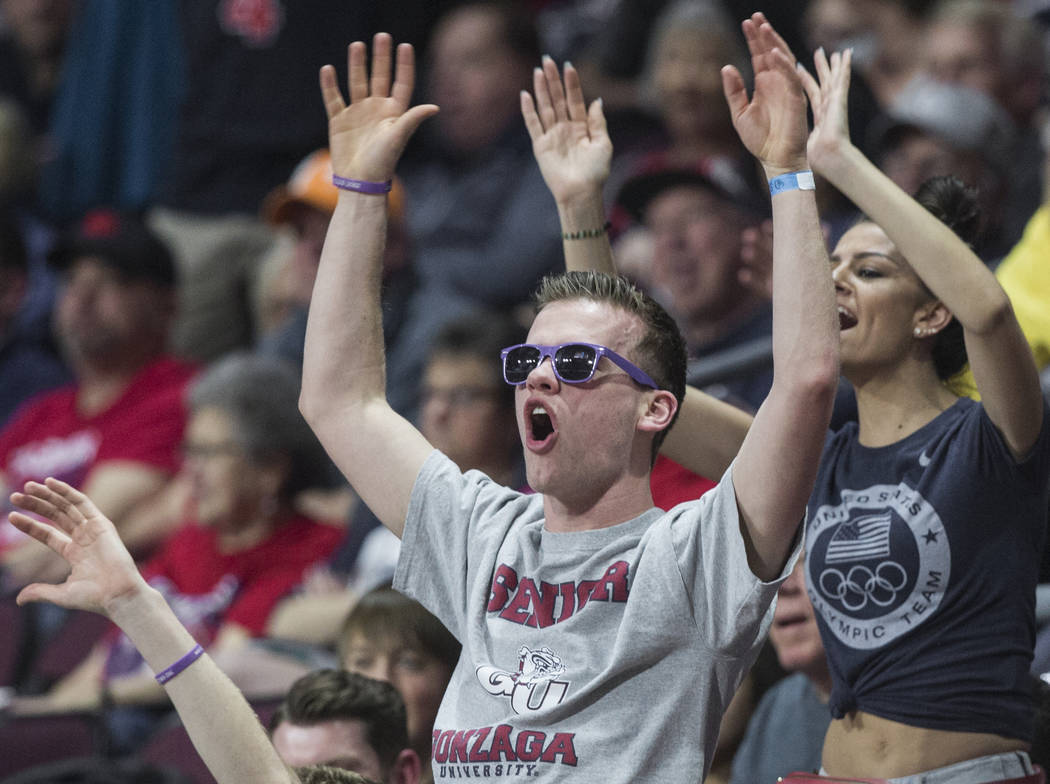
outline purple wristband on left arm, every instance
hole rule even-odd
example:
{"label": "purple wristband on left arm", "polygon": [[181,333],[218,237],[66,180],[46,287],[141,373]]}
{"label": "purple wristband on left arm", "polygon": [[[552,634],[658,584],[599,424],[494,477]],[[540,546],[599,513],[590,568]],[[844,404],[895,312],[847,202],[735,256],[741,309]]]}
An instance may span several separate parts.
{"label": "purple wristband on left arm", "polygon": [[389,192],[392,188],[392,181],[378,182],[359,180],[333,175],[332,182],[337,188],[366,194],[381,195]]}
{"label": "purple wristband on left arm", "polygon": [[204,652],[203,648],[200,644],[196,644],[191,650],[167,668],[155,676],[156,681],[163,685],[175,677],[197,660]]}

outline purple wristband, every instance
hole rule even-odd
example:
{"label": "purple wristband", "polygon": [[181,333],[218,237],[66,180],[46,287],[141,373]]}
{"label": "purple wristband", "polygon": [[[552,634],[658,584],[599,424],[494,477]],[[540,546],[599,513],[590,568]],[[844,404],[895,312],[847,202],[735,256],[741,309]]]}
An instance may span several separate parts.
{"label": "purple wristband", "polygon": [[161,685],[165,684],[183,671],[199,658],[204,652],[203,648],[199,643],[187,653],[166,669],[156,675],[155,678]]}
{"label": "purple wristband", "polygon": [[381,195],[390,191],[392,187],[392,180],[388,180],[384,182],[378,182],[359,180],[333,175],[332,182],[337,188],[366,194]]}

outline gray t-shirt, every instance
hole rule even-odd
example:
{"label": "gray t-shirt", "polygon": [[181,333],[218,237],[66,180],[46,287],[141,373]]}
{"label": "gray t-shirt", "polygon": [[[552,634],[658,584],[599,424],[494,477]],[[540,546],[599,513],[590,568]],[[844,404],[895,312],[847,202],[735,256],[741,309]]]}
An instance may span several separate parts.
{"label": "gray t-shirt", "polygon": [[665,513],[655,508],[628,522],[596,530],[557,534],[544,529],[542,496],[514,492],[473,471],[463,474],[437,451],[427,459],[413,488],[394,585],[429,608],[462,643],[463,650],[437,717],[433,733],[433,771],[436,782],[465,778],[486,781],[526,778],[552,782],[570,776],[583,782],[700,782],[709,766],[722,714],[757,652],[772,616],[771,607],[779,582],[791,572],[797,548],[778,581],[763,584],[749,569],[739,525],[731,467],[718,486],[700,498]]}

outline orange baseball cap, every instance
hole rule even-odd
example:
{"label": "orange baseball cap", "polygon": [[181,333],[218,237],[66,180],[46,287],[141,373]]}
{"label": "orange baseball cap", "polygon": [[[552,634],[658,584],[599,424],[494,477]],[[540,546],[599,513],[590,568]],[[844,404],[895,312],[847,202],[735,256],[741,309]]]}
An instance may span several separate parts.
{"label": "orange baseball cap", "polygon": [[[264,200],[262,210],[263,217],[271,224],[277,225],[291,222],[296,209],[303,206],[314,208],[328,215],[333,213],[337,203],[339,190],[332,183],[332,168],[330,154],[327,148],[322,148],[310,154],[297,165],[286,185],[279,186],[270,192]],[[388,195],[389,218],[399,220],[403,217],[404,203],[404,188],[395,177],[392,189]]]}

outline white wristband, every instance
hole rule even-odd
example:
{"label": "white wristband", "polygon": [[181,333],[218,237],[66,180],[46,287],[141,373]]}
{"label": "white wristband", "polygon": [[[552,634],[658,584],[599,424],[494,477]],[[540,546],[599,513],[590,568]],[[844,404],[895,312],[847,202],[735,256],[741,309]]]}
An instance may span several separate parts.
{"label": "white wristband", "polygon": [[811,170],[802,170],[804,171],[792,172],[776,176],[769,180],[769,186],[771,197],[779,193],[791,190],[815,190],[815,184],[814,177]]}

